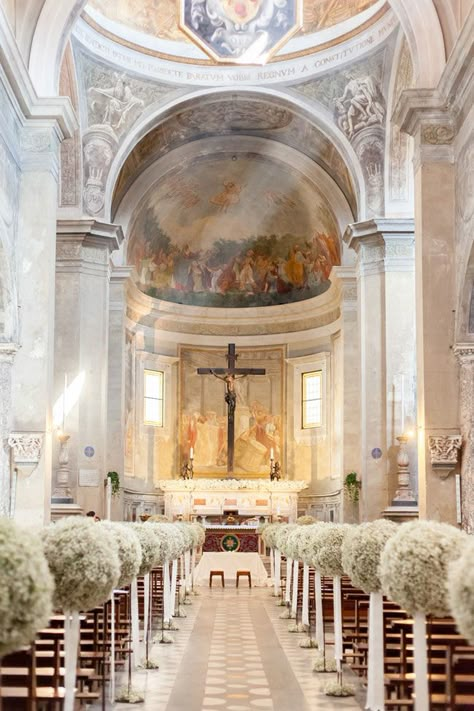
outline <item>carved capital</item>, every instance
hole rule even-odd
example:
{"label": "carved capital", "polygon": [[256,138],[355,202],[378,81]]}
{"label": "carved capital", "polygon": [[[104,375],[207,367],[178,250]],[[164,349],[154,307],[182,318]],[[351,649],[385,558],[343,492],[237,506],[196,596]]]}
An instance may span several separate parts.
{"label": "carved capital", "polygon": [[442,436],[430,436],[428,441],[430,452],[431,462],[433,469],[439,471],[442,478],[446,478],[449,474],[456,466],[458,462],[458,455],[462,445],[462,439],[461,435],[446,435]]}
{"label": "carved capital", "polygon": [[454,352],[460,364],[461,365],[474,364],[474,343],[462,343],[454,346]]}
{"label": "carved capital", "polygon": [[44,437],[44,433],[40,432],[12,432],[8,438],[8,444],[13,451],[13,457],[16,468],[28,475],[32,473],[39,463],[41,456]]}

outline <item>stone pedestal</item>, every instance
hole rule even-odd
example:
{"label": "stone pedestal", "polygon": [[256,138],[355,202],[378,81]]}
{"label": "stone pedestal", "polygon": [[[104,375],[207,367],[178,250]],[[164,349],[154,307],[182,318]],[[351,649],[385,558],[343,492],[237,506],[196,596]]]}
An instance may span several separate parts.
{"label": "stone pedestal", "polygon": [[[357,252],[358,320],[360,348],[360,420],[361,424],[360,453],[360,476],[362,484],[360,501],[361,519],[365,521],[378,518],[394,496],[397,485],[397,454],[396,435],[402,431],[404,417],[411,415],[408,383],[412,383],[414,378],[415,327],[414,318],[415,289],[414,282],[414,237],[412,220],[380,218],[349,225],[343,240]],[[406,398],[402,394],[401,382],[406,383]],[[402,414],[403,401],[406,409]]]}
{"label": "stone pedestal", "polygon": [[[87,219],[83,220],[62,220],[57,223],[55,371],[56,398],[61,397],[65,372],[71,384],[79,377],[83,378],[82,388],[72,409],[66,414],[65,429],[70,438],[68,444],[69,488],[73,499],[85,509],[95,510],[99,515],[103,515],[103,482],[109,469],[106,457],[107,445],[107,383],[108,379],[109,323],[110,254],[119,247],[123,237],[120,227]],[[59,450],[57,446],[55,453],[57,464],[56,488],[65,488],[58,480],[61,476],[61,466],[58,460]]]}

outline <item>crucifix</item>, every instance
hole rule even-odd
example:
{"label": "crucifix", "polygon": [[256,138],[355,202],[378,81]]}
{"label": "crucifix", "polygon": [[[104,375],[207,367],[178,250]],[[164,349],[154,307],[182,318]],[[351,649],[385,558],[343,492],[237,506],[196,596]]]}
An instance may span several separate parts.
{"label": "crucifix", "polygon": [[226,356],[227,360],[227,368],[197,368],[197,374],[210,374],[224,381],[226,386],[225,401],[227,403],[228,415],[227,442],[227,472],[229,476],[233,473],[234,463],[234,418],[236,403],[235,381],[249,375],[263,375],[267,372],[262,368],[240,368],[236,367],[237,359],[235,344],[229,344]]}

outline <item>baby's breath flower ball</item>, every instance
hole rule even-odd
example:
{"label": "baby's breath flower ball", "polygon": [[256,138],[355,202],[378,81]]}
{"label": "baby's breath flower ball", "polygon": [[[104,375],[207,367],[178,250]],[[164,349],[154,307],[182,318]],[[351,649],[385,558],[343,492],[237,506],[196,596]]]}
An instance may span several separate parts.
{"label": "baby's breath flower ball", "polygon": [[276,538],[279,530],[282,525],[281,523],[273,523],[268,525],[263,529],[262,534],[262,538],[266,546],[270,548],[276,548]]}
{"label": "baby's breath flower ball", "polygon": [[298,545],[298,550],[299,556],[303,563],[309,565],[313,565],[313,555],[314,551],[313,540],[319,530],[326,525],[322,522],[316,523],[299,528]]}
{"label": "baby's breath flower ball", "polygon": [[97,524],[113,535],[117,545],[121,570],[119,580],[117,584],[119,588],[127,585],[139,574],[142,557],[141,545],[138,536],[132,531],[123,524],[107,521]]}
{"label": "baby's breath flower ball", "polygon": [[194,546],[194,537],[193,532],[189,523],[183,522],[178,522],[173,525],[179,530],[183,537],[184,541],[185,549],[188,550],[192,549]]}
{"label": "baby's breath flower ball", "polygon": [[318,528],[313,539],[313,565],[320,571],[323,576],[329,576],[334,577],[343,575],[344,571],[342,564],[342,544],[352,528],[347,524],[334,524],[328,523],[323,526]]}
{"label": "baby's breath flower ball", "polygon": [[313,516],[309,515],[304,515],[297,518],[296,523],[301,526],[304,525],[311,525],[316,523],[316,519]]}
{"label": "baby's breath flower ball", "polygon": [[116,586],[120,576],[120,564],[117,544],[113,535],[103,527],[87,518],[78,518],[74,517],[61,520],[43,530],[42,535],[45,553],[49,567],[55,581],[54,606],[67,611],[87,611],[107,600]]}
{"label": "baby's breath flower ball", "polygon": [[286,557],[291,557],[287,550],[287,540],[292,530],[296,529],[296,524],[281,524],[278,529],[276,536],[276,546]]}
{"label": "baby's breath flower ball", "polygon": [[197,548],[201,547],[204,543],[205,539],[205,528],[200,524],[196,522],[190,524],[192,532],[193,530],[194,540],[194,547]]}
{"label": "baby's breath flower ball", "polygon": [[387,542],[381,556],[380,575],[383,593],[411,614],[418,612],[438,616],[449,614],[446,585],[448,564],[459,557],[466,543],[467,536],[452,525],[430,521],[416,521],[402,524],[396,533]]}
{"label": "baby's breath flower ball", "polygon": [[137,536],[141,544],[142,556],[141,565],[137,575],[146,575],[156,565],[155,560],[160,558],[159,552],[161,543],[155,534],[152,527],[138,523],[129,524],[129,528],[132,529]]}
{"label": "baby's breath flower ball", "polygon": [[461,556],[449,566],[448,589],[448,601],[451,612],[456,621],[459,632],[472,644],[474,644],[474,540],[470,536],[468,541]]}
{"label": "baby's breath flower ball", "polygon": [[353,585],[367,593],[380,592],[381,588],[380,573],[380,556],[386,543],[398,530],[397,524],[388,520],[378,520],[373,522],[354,526],[346,537],[342,546],[342,562],[345,573],[350,577]]}
{"label": "baby's breath flower ball", "polygon": [[0,519],[0,657],[30,643],[34,638],[38,630],[46,625],[52,610],[52,599],[54,584],[42,548],[41,542],[35,534],[20,527],[8,519]]}

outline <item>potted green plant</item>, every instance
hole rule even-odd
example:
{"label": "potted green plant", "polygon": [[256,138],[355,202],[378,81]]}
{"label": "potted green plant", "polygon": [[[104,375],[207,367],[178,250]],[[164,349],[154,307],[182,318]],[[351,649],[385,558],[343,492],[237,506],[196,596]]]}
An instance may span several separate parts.
{"label": "potted green plant", "polygon": [[344,490],[345,494],[349,500],[353,503],[358,503],[361,486],[361,483],[356,472],[352,471],[346,475],[344,481]]}
{"label": "potted green plant", "polygon": [[119,494],[120,490],[120,480],[119,475],[116,471],[111,471],[107,473],[108,480],[109,478],[111,482],[111,490],[112,496],[115,496]]}

